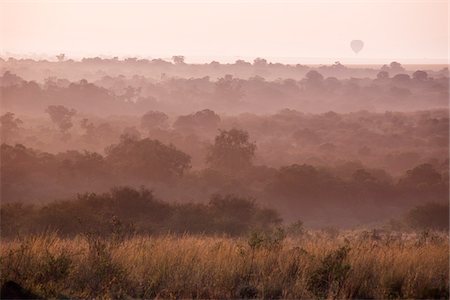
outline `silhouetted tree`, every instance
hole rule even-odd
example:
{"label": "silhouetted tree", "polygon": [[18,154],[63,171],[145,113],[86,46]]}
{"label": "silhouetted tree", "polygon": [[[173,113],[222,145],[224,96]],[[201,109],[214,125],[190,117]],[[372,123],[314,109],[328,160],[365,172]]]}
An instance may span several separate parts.
{"label": "silhouetted tree", "polygon": [[119,144],[113,145],[107,148],[107,160],[119,173],[126,174],[131,177],[135,177],[143,179],[156,180],[166,180],[182,176],[190,167],[191,158],[186,154],[178,150],[172,145],[167,146],[156,140],[148,139],[150,138],[140,140],[124,137]]}
{"label": "silhouetted tree", "polygon": [[387,71],[387,72],[391,71],[393,73],[397,73],[404,72],[405,70],[401,64],[397,62],[394,61],[389,64],[389,66],[385,65],[380,69],[383,71]]}
{"label": "silhouetted tree", "polygon": [[90,120],[86,118],[83,118],[80,122],[80,126],[81,128],[86,130],[86,134],[87,134],[92,131],[95,127],[93,123],[88,121]]}
{"label": "silhouetted tree", "polygon": [[172,56],[172,59],[175,64],[184,64],[185,62],[185,57],[181,55],[176,55],[178,56]]}
{"label": "silhouetted tree", "polygon": [[47,107],[46,111],[50,116],[52,122],[56,124],[61,132],[65,133],[73,126],[71,118],[77,113],[74,109],[69,109],[61,105],[52,105],[48,107]]}
{"label": "silhouetted tree", "polygon": [[59,62],[61,62],[65,60],[65,55],[66,54],[62,53],[58,55],[56,55],[56,57]]}
{"label": "silhouetted tree", "polygon": [[155,128],[165,128],[168,126],[167,121],[168,121],[168,117],[165,113],[157,111],[148,111],[148,112],[144,114],[141,118],[141,127],[147,130],[149,130]]}
{"label": "silhouetted tree", "polygon": [[267,60],[263,58],[258,58],[254,59],[253,65],[256,66],[263,67],[267,65]]}
{"label": "silhouetted tree", "polygon": [[232,102],[236,102],[240,100],[244,96],[244,92],[238,79],[234,79],[232,75],[227,74],[223,78],[219,78],[215,84],[215,93],[216,97],[227,102],[227,103]]}
{"label": "silhouetted tree", "polygon": [[410,80],[411,79],[409,75],[407,74],[398,74],[394,76],[393,75],[393,79],[392,77],[393,82],[402,83],[408,83]]}
{"label": "silhouetted tree", "polygon": [[16,118],[14,113],[8,112],[6,113],[0,117],[1,133],[1,138],[2,142],[6,142],[6,143],[10,142],[12,138],[16,137],[22,123],[24,122],[18,118]]}
{"label": "silhouetted tree", "polygon": [[19,85],[20,84],[24,82],[25,82],[22,78],[14,74],[9,71],[6,71],[0,78],[0,86],[6,87],[7,86]]}
{"label": "silhouetted tree", "polygon": [[405,176],[399,181],[400,185],[406,186],[411,188],[422,187],[439,184],[442,178],[441,174],[436,171],[431,164],[422,164],[412,169],[407,171]]}
{"label": "silhouetted tree", "polygon": [[[327,192],[331,194],[334,186],[335,178],[331,175],[324,171],[316,169],[316,168],[310,165],[303,164],[303,165],[294,164],[292,165],[283,167],[279,169],[279,171],[272,184],[268,186],[269,191],[275,195],[283,196],[292,199],[297,199],[302,196],[309,195],[319,195]],[[325,185],[328,189],[324,189]]]}
{"label": "silhouetted tree", "polygon": [[127,139],[134,140],[139,140],[141,139],[141,135],[139,131],[136,127],[127,127],[125,128],[124,128],[122,133],[120,137],[121,140],[129,140]]}
{"label": "silhouetted tree", "polygon": [[316,83],[322,81],[324,79],[322,73],[321,75],[318,71],[312,70],[307,73],[306,73],[305,77],[308,81],[309,82]]}
{"label": "silhouetted tree", "polygon": [[423,205],[416,207],[410,211],[406,216],[406,224],[410,227],[414,229],[421,230],[442,230],[449,231],[449,204],[428,203]]}
{"label": "silhouetted tree", "polygon": [[420,70],[418,70],[414,72],[412,76],[413,78],[414,79],[420,81],[425,81],[428,77],[428,76],[427,72]]}
{"label": "silhouetted tree", "polygon": [[208,109],[205,109],[189,115],[183,116],[178,117],[174,124],[174,128],[182,130],[195,130],[196,128],[207,129],[211,129],[215,130],[220,122],[220,116],[213,111]]}
{"label": "silhouetted tree", "polygon": [[324,80],[325,85],[325,89],[328,91],[333,92],[337,90],[342,85],[340,81],[337,78],[333,77],[329,77]]}
{"label": "silhouetted tree", "polygon": [[389,77],[389,73],[386,71],[380,71],[379,73],[378,71],[377,78],[377,79],[381,80],[388,79]]}
{"label": "silhouetted tree", "polygon": [[214,145],[209,150],[207,158],[207,162],[211,167],[230,172],[242,170],[252,165],[252,160],[255,154],[256,144],[250,141],[248,133],[245,131],[237,129],[232,129],[228,131],[222,129],[219,135],[215,139]]}

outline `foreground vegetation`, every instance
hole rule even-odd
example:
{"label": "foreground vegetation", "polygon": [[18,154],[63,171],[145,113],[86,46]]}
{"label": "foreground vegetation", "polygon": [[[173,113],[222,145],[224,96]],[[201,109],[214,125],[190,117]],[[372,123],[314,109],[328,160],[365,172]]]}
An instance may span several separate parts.
{"label": "foreground vegetation", "polygon": [[70,239],[65,239],[51,233],[4,241],[1,246],[1,283],[14,281],[38,297],[103,298],[121,298],[125,297],[150,298],[367,298],[448,298],[449,264],[448,236],[428,231],[411,234],[381,232],[320,232],[290,231],[275,230],[270,233],[255,233],[239,238],[184,235],[144,236],[99,238],[92,235],[79,235]]}
{"label": "foreground vegetation", "polygon": [[[156,197],[153,192],[144,188],[136,189],[129,187],[115,187],[108,192],[100,194],[92,193],[79,194],[77,197],[63,201],[56,201],[43,205],[36,205],[20,203],[5,203],[0,205],[0,225],[2,238],[14,238],[20,236],[43,234],[49,231],[56,232],[59,237],[72,237],[82,234],[93,234],[104,237],[110,237],[115,235],[126,236],[138,235],[193,234],[243,236],[253,231],[266,231],[271,230],[283,224],[283,220],[277,210],[259,205],[255,199],[230,194],[222,195],[217,194],[212,195],[208,203],[173,203],[165,202]],[[386,223],[379,222],[386,229],[401,231],[417,231],[430,230],[449,231],[449,208],[448,204],[428,202],[413,208],[406,213],[397,216]],[[288,225],[292,222],[284,220],[284,224]],[[297,222],[293,226],[301,224]]]}

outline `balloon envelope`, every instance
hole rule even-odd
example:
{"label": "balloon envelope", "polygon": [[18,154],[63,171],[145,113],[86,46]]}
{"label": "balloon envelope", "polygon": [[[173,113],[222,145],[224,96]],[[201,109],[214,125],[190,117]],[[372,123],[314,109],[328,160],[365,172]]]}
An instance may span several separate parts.
{"label": "balloon envelope", "polygon": [[352,49],[355,53],[357,53],[361,51],[364,45],[364,42],[360,40],[352,40],[350,45]]}

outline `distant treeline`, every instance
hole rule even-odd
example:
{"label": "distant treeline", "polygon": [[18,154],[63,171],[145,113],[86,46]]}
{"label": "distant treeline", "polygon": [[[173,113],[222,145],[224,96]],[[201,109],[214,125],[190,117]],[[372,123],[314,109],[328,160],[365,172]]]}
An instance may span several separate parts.
{"label": "distant treeline", "polygon": [[[232,63],[221,63],[214,61],[207,63],[190,63],[182,56],[175,56],[170,60],[158,58],[154,59],[146,59],[133,57],[125,58],[110,58],[90,57],[74,60],[59,54],[54,60],[42,60],[7,58],[0,58],[0,70],[10,70],[27,78],[43,79],[47,76],[53,76],[75,80],[83,78],[94,80],[105,74],[112,76],[126,75],[124,76],[142,75],[154,79],[163,79],[169,77],[182,77],[187,78],[209,76],[213,78],[219,78],[229,74],[239,78],[247,78],[255,76],[260,76],[270,80],[282,78],[302,79],[308,71],[315,70],[327,77],[346,78],[352,78],[376,77],[379,71],[387,71],[393,76],[400,73],[412,74],[417,66],[403,66],[399,63],[394,61],[388,64],[381,66],[372,65],[366,66],[350,65],[346,66],[337,61],[333,64],[316,66],[301,64],[285,64],[267,61],[263,58],[257,58],[250,62],[240,59]],[[425,65],[419,67],[424,70],[433,77],[448,76],[448,69],[444,64],[440,66]]]}
{"label": "distant treeline", "polygon": [[371,78],[367,77],[340,79],[336,77],[323,75],[320,70],[310,70],[300,78],[277,79],[269,80],[262,76],[251,76],[245,79],[226,74],[216,80],[204,75],[198,77],[154,79],[134,74],[127,77],[120,75],[113,76],[107,73],[89,81],[83,78],[71,81],[64,77],[49,76],[41,80],[26,80],[6,69],[0,78],[2,98],[0,103],[5,110],[26,113],[41,113],[48,105],[64,105],[75,109],[80,112],[100,115],[123,114],[138,114],[143,111],[158,110],[173,114],[182,114],[207,107],[222,113],[233,113],[248,112],[265,113],[274,112],[287,107],[307,112],[325,112],[329,111],[344,112],[359,110],[404,110],[442,108],[448,107],[449,86],[448,75],[436,77],[429,76],[427,72],[419,70],[411,74],[403,73],[392,75],[387,71],[377,71],[377,75]]}

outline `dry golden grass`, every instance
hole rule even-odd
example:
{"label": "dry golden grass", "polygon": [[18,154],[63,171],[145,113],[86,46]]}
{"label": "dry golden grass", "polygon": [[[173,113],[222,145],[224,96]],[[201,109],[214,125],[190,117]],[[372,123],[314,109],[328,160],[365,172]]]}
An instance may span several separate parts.
{"label": "dry golden grass", "polygon": [[297,237],[270,239],[264,237],[238,238],[192,236],[134,237],[122,240],[104,240],[92,237],[80,236],[73,239],[62,239],[52,234],[1,242],[1,283],[12,280],[42,297],[103,298],[135,297],[141,298],[320,298],[448,298],[449,262],[448,236],[438,234],[380,235],[351,232],[343,233],[335,238],[319,232]]}

